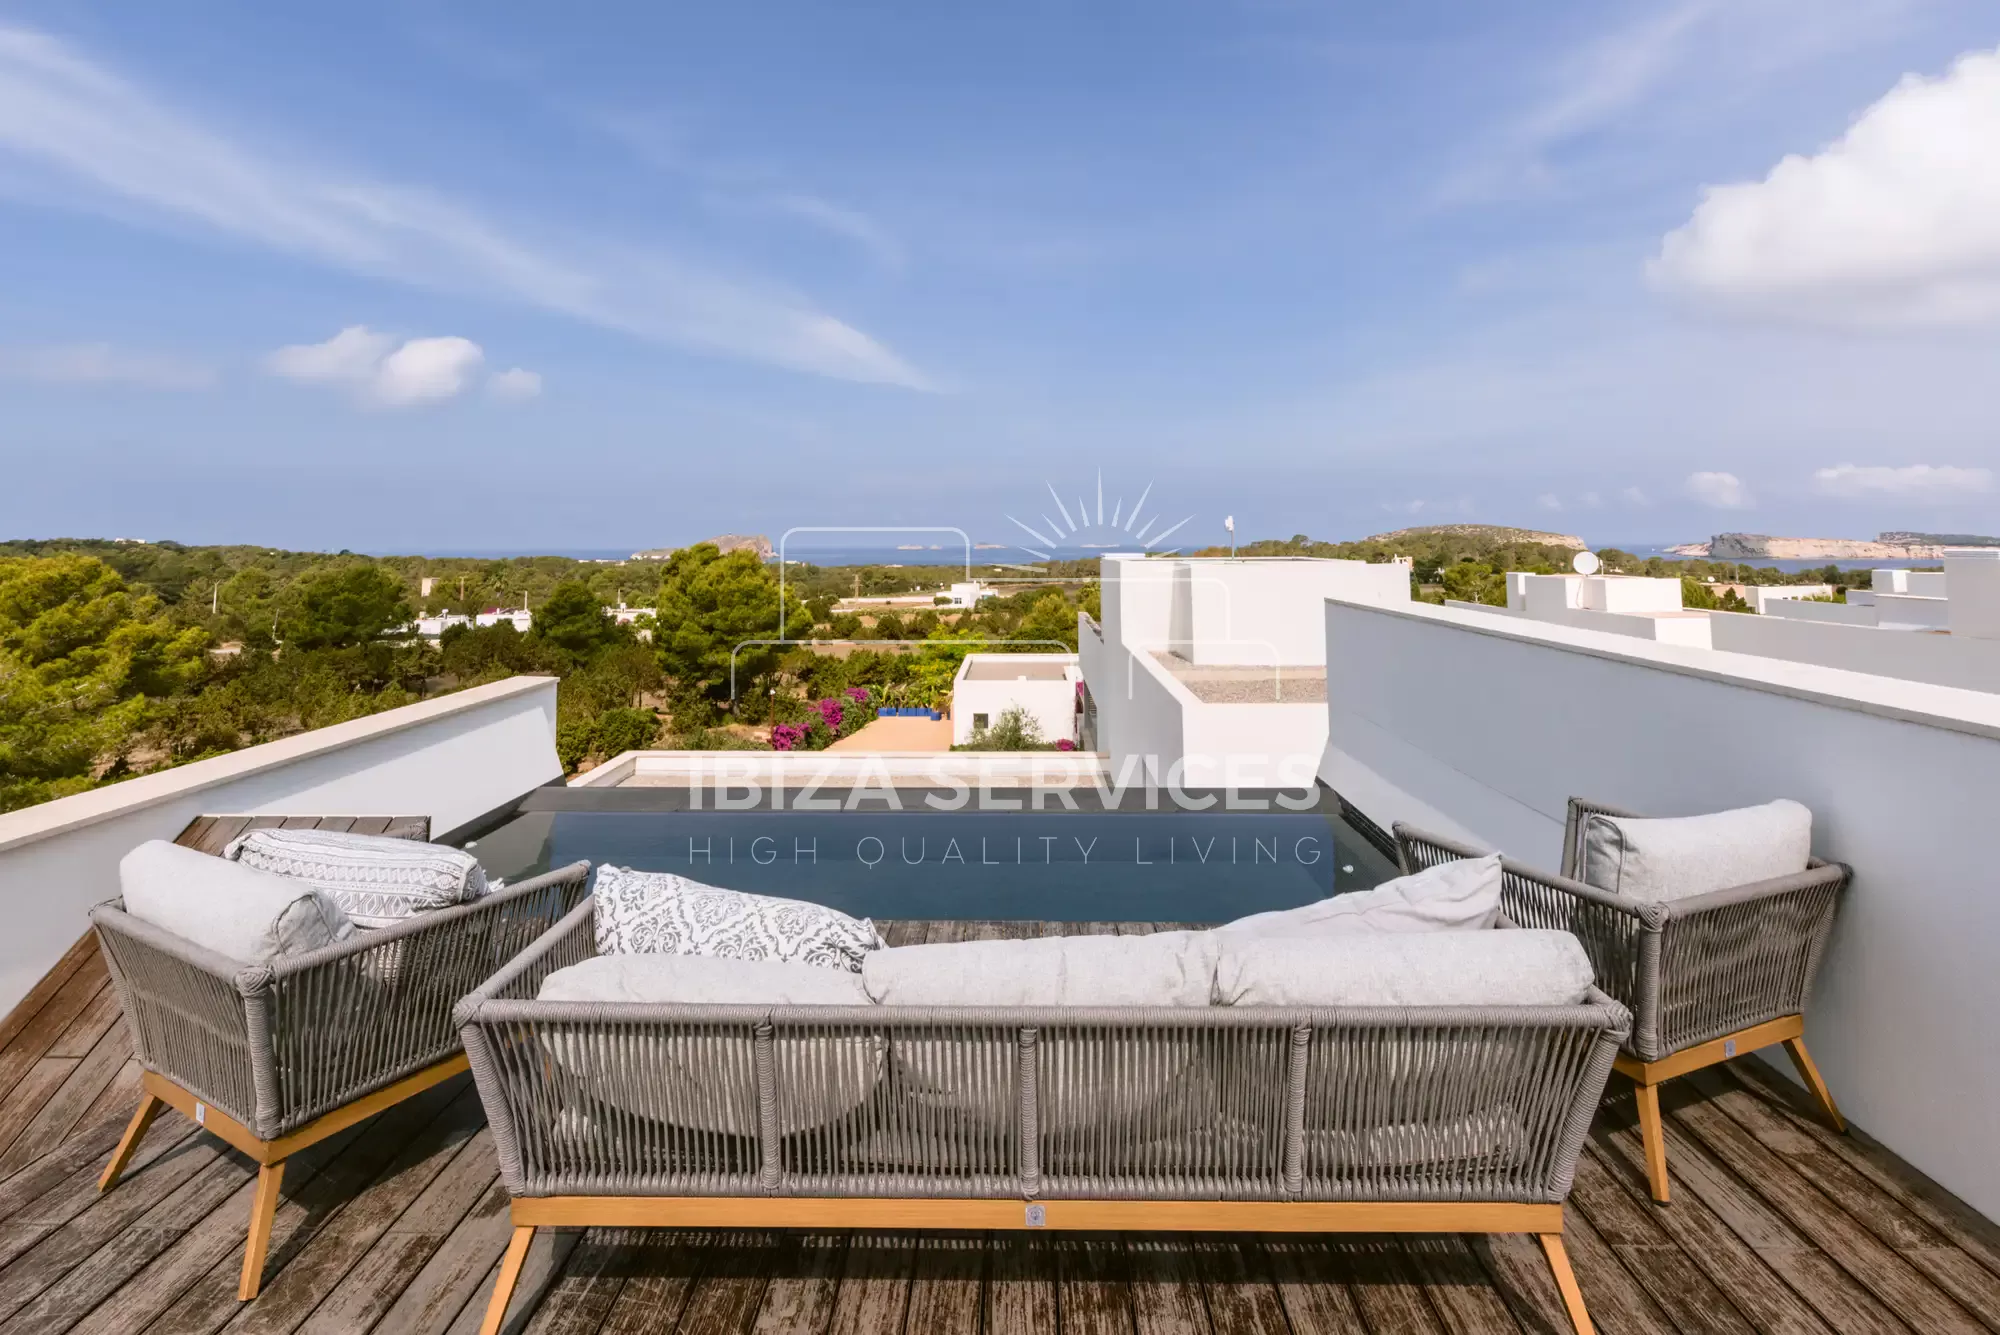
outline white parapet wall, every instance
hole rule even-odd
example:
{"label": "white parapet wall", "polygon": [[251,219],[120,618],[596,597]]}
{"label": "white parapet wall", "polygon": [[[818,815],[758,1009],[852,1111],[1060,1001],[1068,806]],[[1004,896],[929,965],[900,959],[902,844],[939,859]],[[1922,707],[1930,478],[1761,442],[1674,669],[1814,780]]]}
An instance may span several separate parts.
{"label": "white parapet wall", "polygon": [[1867,627],[1877,627],[1881,622],[1880,612],[1874,601],[1874,594],[1867,603],[1831,603],[1806,600],[1784,600],[1771,602],[1762,609],[1762,615],[1773,617],[1827,624]]}
{"label": "white parapet wall", "polygon": [[1404,603],[1410,600],[1410,568],[1400,564],[1305,558],[1191,558],[1171,561],[1172,578],[1168,644],[1163,646],[1195,665],[1316,666],[1323,664],[1325,647],[1312,614],[1324,597]]}
{"label": "white parapet wall", "polygon": [[1844,1111],[1860,1126],[1990,1217],[2000,1217],[2000,1154],[1994,1153],[1994,1109],[2000,1106],[2000,1062],[1992,1061],[1994,1016],[2000,1013],[2000,908],[1991,831],[1993,793],[2000,792],[2000,696],[1767,658],[1645,642],[1621,636],[1423,605],[1396,608],[1328,601],[1329,737],[1320,776],[1382,826],[1402,819],[1475,840],[1553,870],[1558,864],[1566,800],[1573,793],[1665,817],[1793,797],[1814,811],[1814,852],[1854,869],[1807,1021],[1812,1048]]}
{"label": "white parapet wall", "polygon": [[438,835],[502,807],[563,773],[555,751],[556,679],[517,677],[0,815],[0,893],[5,895],[8,921],[0,940],[0,1014],[10,1009],[86,930],[89,907],[118,893],[116,865],[128,850],[148,839],[172,839],[199,815],[224,814],[427,816]]}
{"label": "white parapet wall", "polygon": [[2000,641],[1945,634],[1916,632],[1779,617],[1716,612],[1709,621],[1713,648],[1908,680],[1988,692],[2000,692]]}

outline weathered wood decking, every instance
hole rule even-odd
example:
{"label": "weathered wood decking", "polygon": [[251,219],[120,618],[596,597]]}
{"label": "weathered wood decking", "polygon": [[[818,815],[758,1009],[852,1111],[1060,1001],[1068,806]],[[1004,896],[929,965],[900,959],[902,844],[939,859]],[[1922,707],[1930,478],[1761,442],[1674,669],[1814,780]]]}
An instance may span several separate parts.
{"label": "weathered wood decking", "polygon": [[[509,1232],[505,1200],[477,1097],[465,1077],[435,1088],[292,1160],[261,1297],[247,1305],[234,1299],[255,1165],[170,1112],[162,1115],[123,1181],[101,1197],[94,1182],[138,1096],[138,1075],[94,939],[80,944],[0,1033],[0,1332],[474,1332]],[[684,1332],[1153,1335],[1452,1335],[1566,1331],[1545,1264],[1532,1238],[1303,1238],[1271,1236],[544,1233],[538,1237],[508,1326],[513,1332]],[[1665,1087],[1676,1203],[1651,1204],[1629,1098],[1613,1098],[1584,1157],[1568,1213],[1569,1250],[1600,1332],[2000,1332],[2000,1232],[1861,1135],[1840,1137],[1820,1126],[1791,1088],[1754,1062],[1742,1061]],[[895,942],[1084,931],[1150,931],[1158,924],[913,922],[885,925]]]}

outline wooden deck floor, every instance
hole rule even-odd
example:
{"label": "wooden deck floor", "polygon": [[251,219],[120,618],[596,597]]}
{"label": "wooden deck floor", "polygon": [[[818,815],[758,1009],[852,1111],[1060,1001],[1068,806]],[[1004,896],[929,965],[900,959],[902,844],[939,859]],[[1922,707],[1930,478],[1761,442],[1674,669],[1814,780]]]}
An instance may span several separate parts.
{"label": "wooden deck floor", "polygon": [[[261,1297],[243,1306],[234,1299],[255,1166],[172,1113],[163,1114],[122,1183],[100,1196],[94,1181],[138,1095],[138,1074],[100,955],[84,942],[0,1035],[0,1332],[474,1332],[508,1234],[506,1203],[476,1094],[462,1077],[292,1160]],[[1545,1266],[1532,1239],[1121,1235],[804,1235],[542,1231],[507,1327],[513,1332],[684,1332],[1152,1335],[1446,1335],[1565,1332]],[[1742,1063],[1667,1087],[1675,1204],[1661,1209],[1648,1201],[1629,1099],[1609,1103],[1584,1158],[1568,1214],[1570,1256],[1601,1332],[2000,1332],[2000,1232],[1861,1135],[1834,1136],[1757,1063]],[[1148,931],[1151,924],[894,923],[898,941],[1070,931]]]}

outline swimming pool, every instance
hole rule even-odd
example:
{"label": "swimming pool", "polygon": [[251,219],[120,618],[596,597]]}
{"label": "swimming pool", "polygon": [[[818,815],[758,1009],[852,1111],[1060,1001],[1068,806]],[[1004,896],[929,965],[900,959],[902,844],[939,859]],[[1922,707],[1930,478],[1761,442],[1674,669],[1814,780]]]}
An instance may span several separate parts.
{"label": "swimming pool", "polygon": [[934,810],[917,798],[897,810],[842,809],[838,793],[828,795],[835,810],[764,806],[743,810],[696,809],[673,789],[541,789],[468,845],[492,874],[514,880],[578,860],[680,874],[716,886],[803,899],[869,917],[1207,922],[1296,905],[1374,885],[1397,874],[1392,860],[1373,837],[1346,817],[1338,798],[1323,789],[1305,809],[1122,810],[1087,804],[1080,810],[981,809]]}

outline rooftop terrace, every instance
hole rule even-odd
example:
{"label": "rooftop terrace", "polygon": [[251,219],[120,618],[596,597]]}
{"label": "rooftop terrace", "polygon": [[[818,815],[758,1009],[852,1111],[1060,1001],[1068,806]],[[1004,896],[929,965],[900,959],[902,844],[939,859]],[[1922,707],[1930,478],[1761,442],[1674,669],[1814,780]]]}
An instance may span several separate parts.
{"label": "rooftop terrace", "polygon": [[[255,1164],[167,1111],[118,1189],[100,1196],[95,1180],[137,1098],[139,1074],[101,958],[89,943],[67,957],[0,1050],[0,1332],[286,1331],[469,1335],[477,1328],[508,1235],[507,1198],[469,1076],[439,1086],[296,1158],[277,1218],[264,1293],[245,1306],[234,1296]],[[1532,1238],[1137,1234],[942,1234],[545,1230],[536,1241],[506,1327],[509,1332],[902,1333],[1156,1332],[1160,1335],[1538,1335],[1567,1328]],[[1651,1204],[1629,1099],[1607,1104],[1580,1165],[1567,1216],[1571,1258],[1599,1329],[1614,1332],[1976,1332],[2000,1330],[2000,1232],[1864,1135],[1835,1136],[1760,1062],[1745,1059],[1666,1088],[1676,1202]],[[885,924],[892,943],[1073,932],[1145,932],[1183,924],[916,921]]]}
{"label": "rooftop terrace", "polygon": [[1323,703],[1326,699],[1326,672],[1324,666],[1199,666],[1170,651],[1155,650],[1152,657],[1201,702],[1216,704],[1266,703]]}

